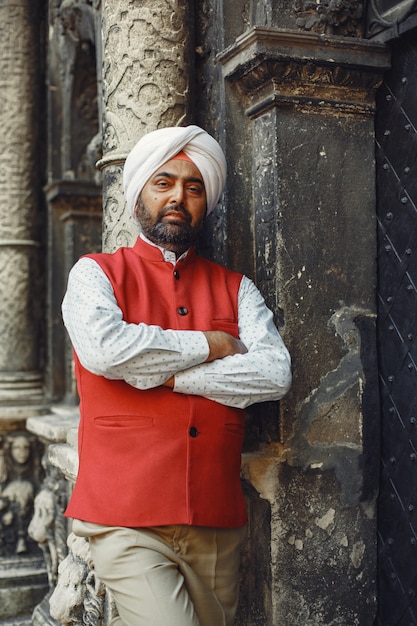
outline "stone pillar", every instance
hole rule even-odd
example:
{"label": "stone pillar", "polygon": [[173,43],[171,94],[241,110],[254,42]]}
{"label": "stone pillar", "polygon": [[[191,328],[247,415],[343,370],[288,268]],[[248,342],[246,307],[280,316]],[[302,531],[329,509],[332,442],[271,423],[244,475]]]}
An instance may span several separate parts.
{"label": "stone pillar", "polygon": [[13,420],[20,420],[39,411],[43,400],[40,360],[41,349],[42,295],[39,224],[40,218],[39,195],[39,165],[42,161],[42,155],[39,151],[38,134],[40,122],[38,79],[39,63],[39,11],[36,0],[7,0],[0,5],[0,88],[2,103],[0,107],[0,124],[2,130],[0,140],[0,266],[1,270],[0,293],[0,420],[9,420],[9,427],[13,429]]}
{"label": "stone pillar", "polygon": [[[254,581],[248,571],[238,624],[246,623],[244,613],[263,626],[372,623],[375,613],[376,529],[375,512],[378,466],[375,444],[378,434],[378,394],[374,335],[376,268],[376,242],[374,168],[374,94],[390,61],[385,47],[364,41],[293,31],[257,27],[242,35],[221,57],[229,88],[229,101],[239,98],[243,123],[251,128],[252,208],[255,279],[275,315],[293,358],[293,389],[275,411],[275,422],[280,418],[279,433],[274,429],[269,406],[258,418],[264,443],[244,458],[243,472],[247,482],[252,532],[250,546],[264,584]],[[239,197],[228,199],[239,206]]]}
{"label": "stone pillar", "polygon": [[40,92],[38,88],[39,70],[40,19],[38,2],[29,0],[7,0],[0,5],[0,90],[1,94],[0,121],[1,129],[0,148],[0,417],[0,620],[28,612],[44,593],[46,584],[41,552],[27,534],[34,498],[41,476],[40,461],[41,451],[37,441],[24,430],[24,420],[45,410],[41,366],[41,350],[44,297],[42,274],[43,259],[40,253],[40,169],[43,159],[38,140],[40,121]]}
{"label": "stone pillar", "polygon": [[141,136],[158,128],[190,123],[192,66],[191,41],[191,20],[194,12],[193,3],[188,0],[155,0],[151,4],[124,0],[102,0],[103,72],[103,157],[99,164],[103,174],[103,206],[104,216],[103,247],[105,251],[112,251],[120,246],[133,244],[138,233],[136,225],[126,212],[122,188],[122,169],[126,155]]}

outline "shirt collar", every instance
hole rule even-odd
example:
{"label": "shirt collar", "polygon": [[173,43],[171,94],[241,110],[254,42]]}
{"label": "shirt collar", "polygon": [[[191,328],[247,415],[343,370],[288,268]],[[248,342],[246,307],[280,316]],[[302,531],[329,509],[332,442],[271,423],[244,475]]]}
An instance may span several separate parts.
{"label": "shirt collar", "polygon": [[177,259],[175,254],[173,251],[167,250],[161,246],[156,244],[150,240],[142,233],[140,233],[140,238],[147,243],[147,244],[159,249],[163,255],[164,261],[172,263],[174,266],[179,261],[184,260],[188,254],[190,249],[186,251]]}

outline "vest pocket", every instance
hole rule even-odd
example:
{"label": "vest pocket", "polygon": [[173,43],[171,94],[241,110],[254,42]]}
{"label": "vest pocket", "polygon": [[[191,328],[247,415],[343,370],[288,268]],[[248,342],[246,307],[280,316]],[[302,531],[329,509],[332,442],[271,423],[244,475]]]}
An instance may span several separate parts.
{"label": "vest pocket", "polygon": [[94,420],[94,425],[98,428],[113,429],[126,428],[141,429],[152,428],[154,425],[154,419],[149,416],[131,416],[118,415],[114,416],[106,416],[96,417]]}

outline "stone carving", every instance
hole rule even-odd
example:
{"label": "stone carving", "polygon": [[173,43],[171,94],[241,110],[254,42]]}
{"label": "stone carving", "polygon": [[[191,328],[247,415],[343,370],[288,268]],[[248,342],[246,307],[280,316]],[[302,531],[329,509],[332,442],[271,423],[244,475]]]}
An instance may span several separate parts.
{"label": "stone carving", "polygon": [[68,536],[68,555],[61,563],[58,570],[59,574],[57,585],[50,598],[49,603],[51,616],[63,626],[69,625],[98,626],[102,624],[104,612],[105,587],[95,575],[88,542],[85,538],[77,537],[72,533]]}
{"label": "stone carving", "polygon": [[[391,0],[389,3],[384,0],[370,0],[366,5],[367,12],[365,36],[372,37],[381,33],[383,36],[383,41],[387,41],[394,36],[398,37],[400,33],[415,27],[415,15],[417,12],[417,5],[416,0]],[[409,25],[406,24],[408,19],[410,20]],[[387,31],[387,37],[385,37],[385,31]]]}
{"label": "stone carving", "polygon": [[30,553],[33,549],[28,540],[28,526],[32,515],[34,499],[39,483],[40,467],[40,454],[39,445],[36,439],[22,430],[6,435],[1,442],[0,453],[0,556],[20,555]]}
{"label": "stone carving", "polygon": [[57,581],[59,564],[63,561],[67,553],[66,541],[67,535],[67,527],[64,515],[67,502],[67,491],[65,479],[60,471],[56,468],[49,466],[47,476],[44,481],[41,489],[35,498],[33,515],[28,528],[28,535],[37,542],[43,553],[47,569],[49,587],[53,588]]}
{"label": "stone carving", "polygon": [[121,165],[126,155],[140,137],[147,132],[160,127],[190,123],[189,64],[191,60],[190,17],[194,9],[188,8],[188,0],[155,0],[151,3],[127,3],[123,0],[102,1],[103,75],[103,158],[100,164],[103,174],[104,229],[103,238],[104,251],[113,251],[121,245],[132,245],[136,235],[131,232],[135,227],[126,211],[120,180]]}
{"label": "stone carving", "polygon": [[34,175],[36,128],[31,126],[32,119],[35,119],[37,102],[35,82],[36,76],[36,58],[38,49],[35,41],[36,29],[32,19],[30,3],[26,1],[13,2],[9,0],[0,4],[0,82],[2,97],[2,105],[0,109],[1,134],[0,141],[0,195],[3,208],[0,214],[0,233],[3,238],[19,238],[30,239],[33,228],[33,207],[35,203],[36,191],[33,187]]}
{"label": "stone carving", "polygon": [[69,180],[94,180],[98,185],[101,181],[100,175],[94,166],[101,157],[101,132],[99,128],[99,104],[101,99],[98,90],[101,67],[97,60],[96,50],[99,28],[99,15],[97,2],[93,3],[87,0],[63,0],[56,9],[54,17],[54,27],[58,56],[57,69],[62,91],[66,95],[62,99],[62,177]]}
{"label": "stone carving", "polygon": [[117,163],[110,162],[103,171],[103,186],[105,190],[103,194],[103,249],[108,252],[112,252],[122,246],[128,246],[133,244],[139,231],[138,225],[132,219],[125,208],[125,204],[122,186],[122,165]]}
{"label": "stone carving", "polygon": [[293,7],[295,12],[298,16],[296,20],[296,25],[305,30],[334,35],[346,36],[361,37],[362,31],[363,2],[359,0],[295,0]]}
{"label": "stone carving", "polygon": [[[271,108],[282,106],[299,106],[323,110],[327,108],[336,113],[346,112],[350,114],[367,115],[375,111],[375,91],[381,83],[382,72],[388,61],[385,48],[370,49],[368,42],[358,42],[348,58],[345,53],[345,40],[339,37],[322,37],[316,34],[304,34],[269,29],[260,29],[256,28],[247,33],[238,43],[220,58],[224,65],[226,78],[237,86],[247,100],[246,114],[251,118],[255,118]],[[316,61],[312,57],[312,46],[318,46],[319,51],[322,43],[326,48]]]}
{"label": "stone carving", "polygon": [[[4,387],[6,387],[7,378],[11,378],[13,370],[17,372],[22,368],[28,376],[28,368],[35,370],[37,363],[36,343],[32,340],[36,332],[36,316],[32,314],[39,308],[29,300],[29,285],[27,281],[31,278],[34,279],[33,268],[36,264],[36,252],[34,247],[29,245],[20,247],[16,245],[0,246],[0,297],[3,304],[1,308],[0,353],[0,372],[4,372]],[[18,387],[22,387],[22,383],[25,377],[16,374],[14,378],[18,395]]]}
{"label": "stone carving", "polygon": [[95,28],[94,9],[91,3],[86,0],[62,0],[59,10],[59,14],[61,18],[64,29],[68,36],[77,43],[81,41],[86,42],[95,43]]}
{"label": "stone carving", "polygon": [[188,19],[185,2],[174,0],[155,0],[151,6],[140,3],[132,4],[127,12],[124,2],[118,1],[103,3],[103,46],[104,50],[103,87],[105,108],[104,153],[120,149],[127,152],[140,135],[161,126],[177,125],[185,121],[188,113],[187,101],[188,93],[187,51],[190,41],[187,25]]}
{"label": "stone carving", "polygon": [[34,507],[34,513],[28,528],[28,533],[40,546],[44,555],[45,561],[47,566],[48,580],[50,587],[54,585],[57,579],[58,561],[56,546],[54,539],[54,523],[56,511],[56,505],[53,493],[47,489],[42,489],[35,498]]}
{"label": "stone carving", "polygon": [[281,60],[271,58],[263,61],[244,73],[233,76],[232,81],[239,80],[239,85],[244,92],[251,93],[260,87],[271,81],[274,92],[286,95],[294,100],[304,97],[324,97],[323,89],[327,89],[329,97],[332,92],[335,99],[340,98],[344,92],[349,92],[349,101],[359,103],[364,101],[362,90],[359,94],[358,89],[368,91],[373,94],[374,90],[378,87],[381,81],[380,75],[376,73],[350,69],[340,65],[328,66],[321,66],[308,61],[296,62],[290,59]]}

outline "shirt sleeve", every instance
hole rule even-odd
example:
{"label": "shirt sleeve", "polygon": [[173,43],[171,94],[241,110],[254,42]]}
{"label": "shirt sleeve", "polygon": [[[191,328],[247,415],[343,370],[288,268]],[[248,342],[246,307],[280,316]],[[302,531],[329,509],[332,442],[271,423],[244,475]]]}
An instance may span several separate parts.
{"label": "shirt sleeve", "polygon": [[111,379],[123,380],[140,389],[147,389],[161,385],[181,370],[191,368],[205,361],[209,354],[208,342],[201,331],[185,331],[165,330],[156,325],[132,324],[124,321],[110,282],[101,268],[92,258],[81,258],[70,271],[67,290],[62,305],[63,320],[75,351],[83,366],[94,374],[101,375]]}
{"label": "shirt sleeve", "polygon": [[289,389],[291,382],[291,362],[289,353],[280,335],[273,322],[273,316],[258,289],[250,279],[243,277],[238,298],[238,313],[240,338],[247,348],[247,353],[230,356],[208,363],[203,363],[178,373],[175,377],[174,392],[203,396],[228,406],[244,408],[257,402],[281,399]]}

